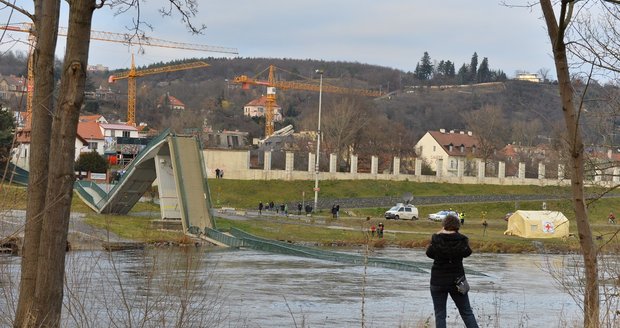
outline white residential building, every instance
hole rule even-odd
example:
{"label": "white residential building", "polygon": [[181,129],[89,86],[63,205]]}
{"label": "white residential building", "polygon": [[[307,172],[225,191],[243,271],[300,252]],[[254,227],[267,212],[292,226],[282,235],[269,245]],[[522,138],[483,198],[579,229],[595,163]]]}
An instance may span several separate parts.
{"label": "white residential building", "polygon": [[[261,117],[265,116],[266,109],[266,105],[267,97],[262,95],[260,98],[253,100],[244,106],[244,115],[250,117]],[[282,110],[280,106],[276,103],[274,103],[273,110],[274,113],[273,118],[273,122],[281,122],[283,119]]]}
{"label": "white residential building", "polygon": [[459,167],[460,165],[464,166],[469,165],[472,170],[475,165],[475,160],[478,156],[477,151],[478,140],[469,132],[440,129],[439,131],[429,131],[416,143],[415,147],[417,156],[426,161],[434,171],[441,170],[440,174],[443,176],[458,176],[459,170],[465,171],[466,167]]}

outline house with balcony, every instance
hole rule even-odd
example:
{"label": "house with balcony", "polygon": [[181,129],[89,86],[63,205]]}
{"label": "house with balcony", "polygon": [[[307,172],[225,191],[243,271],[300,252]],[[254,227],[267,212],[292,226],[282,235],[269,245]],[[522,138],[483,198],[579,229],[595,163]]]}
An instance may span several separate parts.
{"label": "house with balcony", "polygon": [[478,141],[471,131],[460,131],[440,129],[439,131],[429,131],[416,143],[415,147],[418,158],[424,159],[433,171],[437,171],[442,176],[459,176],[459,171],[466,175],[471,175],[476,173],[477,165],[477,159],[480,157],[477,150]]}

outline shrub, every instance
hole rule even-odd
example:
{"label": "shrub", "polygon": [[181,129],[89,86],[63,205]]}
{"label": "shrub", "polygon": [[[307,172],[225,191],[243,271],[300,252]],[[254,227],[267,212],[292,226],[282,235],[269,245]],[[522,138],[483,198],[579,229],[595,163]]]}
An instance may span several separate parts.
{"label": "shrub", "polygon": [[79,157],[75,164],[75,171],[85,171],[97,173],[105,173],[108,168],[108,162],[101,155],[94,151],[86,153],[81,153]]}

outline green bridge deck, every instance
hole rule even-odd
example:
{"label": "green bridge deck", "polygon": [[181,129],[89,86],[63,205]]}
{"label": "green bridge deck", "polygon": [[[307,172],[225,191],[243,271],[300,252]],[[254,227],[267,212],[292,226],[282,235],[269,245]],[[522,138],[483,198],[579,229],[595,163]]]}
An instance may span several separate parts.
{"label": "green bridge deck", "polygon": [[[236,228],[232,228],[230,236],[214,229],[205,229],[206,235],[211,238],[228,245],[231,247],[245,247],[260,250],[267,252],[304,257],[357,265],[365,265],[373,267],[379,267],[411,272],[424,273],[430,272],[430,262],[412,261],[406,261],[387,258],[371,257],[361,255],[344,253],[297,245],[279,241],[271,240],[252,235]],[[473,270],[466,269],[466,273],[474,275],[484,275],[483,273]]]}

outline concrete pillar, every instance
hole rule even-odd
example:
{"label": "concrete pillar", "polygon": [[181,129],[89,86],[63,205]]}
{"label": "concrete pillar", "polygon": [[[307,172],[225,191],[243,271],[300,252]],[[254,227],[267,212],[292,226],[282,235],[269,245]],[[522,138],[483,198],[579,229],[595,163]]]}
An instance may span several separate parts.
{"label": "concrete pillar", "polygon": [[416,157],[414,165],[415,169],[414,174],[417,176],[421,176],[422,174],[422,160]]}
{"label": "concrete pillar", "polygon": [[332,153],[329,158],[329,171],[330,173],[334,173],[337,172],[337,165],[336,167],[337,162],[337,158],[336,154]]}
{"label": "concrete pillar", "polygon": [[565,177],[565,168],[564,164],[558,164],[558,180],[563,180]]}
{"label": "concrete pillar", "polygon": [[313,173],[315,172],[316,158],[314,154],[313,153],[309,153],[308,156],[308,171],[309,173]]}
{"label": "concrete pillar", "polygon": [[544,179],[545,177],[545,167],[544,163],[540,162],[538,164],[538,179]]}
{"label": "concrete pillar", "polygon": [[521,179],[525,179],[525,163],[521,162],[520,162],[518,166],[518,178]]}
{"label": "concrete pillar", "polygon": [[400,158],[398,157],[394,157],[393,162],[393,175],[400,175]]}
{"label": "concrete pillar", "polygon": [[358,172],[358,156],[352,154],[350,157],[350,163],[351,161],[350,168],[350,173],[355,174],[359,173]]}
{"label": "concrete pillar", "polygon": [[482,159],[478,159],[477,162],[478,172],[478,176],[477,174],[478,179],[484,179],[485,177],[485,163]]}
{"label": "concrete pillar", "polygon": [[438,177],[442,177],[443,175],[443,159],[437,159],[436,164],[436,176]]}
{"label": "concrete pillar", "polygon": [[376,175],[378,172],[378,157],[373,155],[371,158],[371,174]]}
{"label": "concrete pillar", "polygon": [[459,158],[457,164],[457,177],[463,177],[464,175],[465,160],[461,158]]}
{"label": "concrete pillar", "polygon": [[502,179],[505,178],[505,162],[501,161],[499,162],[498,173],[498,178]]}
{"label": "concrete pillar", "polygon": [[292,152],[286,152],[285,163],[285,171],[290,172],[292,172],[294,169],[294,153]]}
{"label": "concrete pillar", "polygon": [[615,183],[619,183],[620,181],[620,168],[614,166],[612,175],[613,173],[612,181]]}
{"label": "concrete pillar", "polygon": [[271,151],[265,151],[264,154],[264,170],[266,171],[270,171],[271,169],[272,162],[271,159],[271,155],[272,155]]}
{"label": "concrete pillar", "polygon": [[[249,151],[248,150],[246,154],[246,158],[245,162],[246,160],[245,169],[248,170],[249,170],[251,166],[251,152]],[[204,153],[203,154],[204,156]]]}

